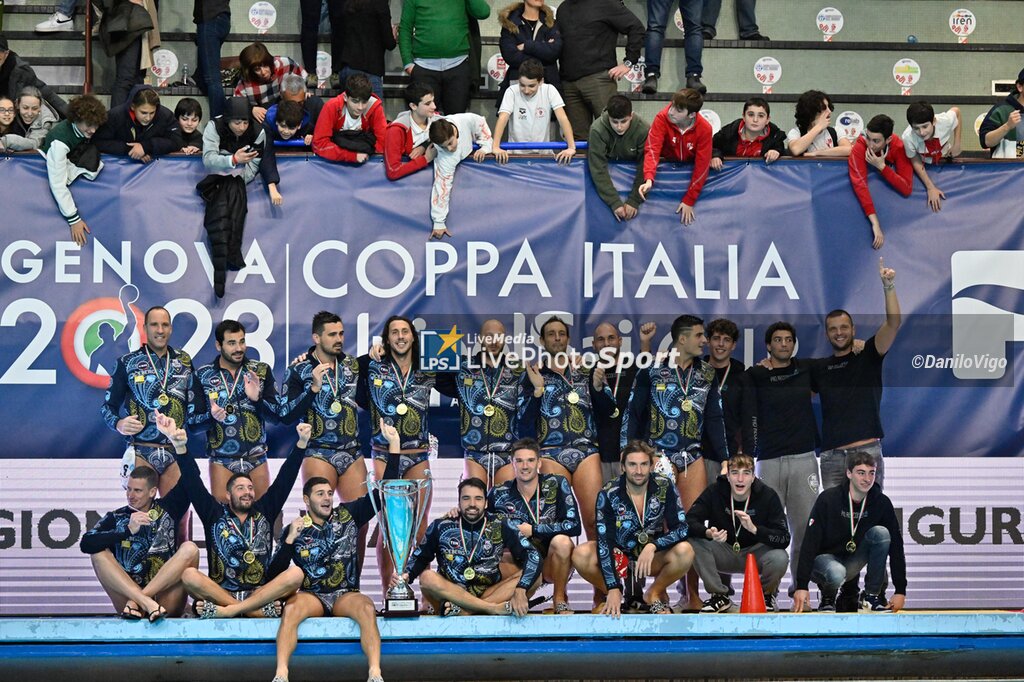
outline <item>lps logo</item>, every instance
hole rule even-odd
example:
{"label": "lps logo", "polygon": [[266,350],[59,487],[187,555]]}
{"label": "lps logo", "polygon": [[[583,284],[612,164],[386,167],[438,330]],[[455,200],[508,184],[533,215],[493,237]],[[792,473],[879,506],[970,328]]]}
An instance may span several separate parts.
{"label": "lps logo", "polygon": [[462,355],[460,351],[460,342],[466,334],[457,332],[457,328],[454,324],[450,331],[438,330],[423,330],[420,334],[420,371],[458,371],[461,367]]}
{"label": "lps logo", "polygon": [[953,375],[960,379],[998,380],[1005,374],[1006,342],[1024,342],[1024,313],[1019,312],[1020,294],[1024,289],[1024,251],[958,251],[951,256],[952,332],[952,349],[954,356],[991,357],[1005,361],[994,365],[961,367],[953,366]]}
{"label": "lps logo", "polygon": [[138,289],[133,285],[127,284],[121,287],[117,298],[109,297],[93,299],[82,304],[72,312],[64,326],[61,337],[61,353],[66,365],[76,378],[89,386],[105,389],[109,384],[109,376],[113,371],[120,356],[140,347],[145,341],[143,314],[133,303],[139,299]]}

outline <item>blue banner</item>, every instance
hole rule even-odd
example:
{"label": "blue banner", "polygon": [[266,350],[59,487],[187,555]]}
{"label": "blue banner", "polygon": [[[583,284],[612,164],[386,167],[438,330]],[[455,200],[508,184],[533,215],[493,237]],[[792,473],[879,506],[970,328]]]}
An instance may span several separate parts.
{"label": "blue banner", "polygon": [[[108,372],[141,331],[141,312],[151,305],[164,304],[174,315],[173,346],[189,351],[199,365],[214,360],[213,327],[225,317],[244,322],[251,355],[271,364],[280,384],[288,360],[309,347],[311,315],[324,308],[344,317],[349,353],[362,353],[391,313],[421,318],[426,328],[474,331],[488,317],[503,319],[510,333],[531,333],[553,311],[571,319],[575,348],[585,350],[597,322],[610,320],[626,335],[650,318],[659,322],[658,342],[667,348],[670,321],[680,313],[732,318],[742,328],[737,356],[749,362],[764,357],[763,330],[779,318],[797,325],[801,358],[831,353],[823,331],[824,313],[837,307],[851,311],[860,338],[868,338],[884,319],[878,257],[895,270],[904,324],[885,363],[886,388],[882,405],[886,456],[1020,456],[1023,452],[1021,358],[1024,353],[1024,167],[998,163],[945,166],[928,171],[947,197],[939,214],[928,210],[921,184],[904,200],[872,174],[871,189],[887,240],[881,252],[871,250],[870,228],[848,184],[845,162],[730,163],[710,178],[696,207],[697,221],[684,228],[674,212],[689,180],[688,168],[663,165],[649,200],[634,221],[618,223],[593,189],[584,160],[561,168],[550,160],[515,160],[505,166],[467,161],[458,169],[448,223],[454,239],[429,243],[430,171],[389,183],[378,161],[354,168],[299,156],[279,158],[284,206],[272,207],[260,182],[251,184],[243,250],[249,267],[229,274],[225,299],[213,297],[211,261],[203,227],[204,206],[194,187],[206,175],[198,158],[165,158],[145,166],[109,157],[97,182],[76,181],[71,189],[92,233],[86,248],[76,247],[48,192],[44,161],[35,155],[0,160],[0,403],[5,431],[0,457],[116,457],[123,448],[121,437],[106,428],[98,415]],[[445,402],[436,428],[446,454],[458,452],[453,409]],[[616,186],[628,188],[634,168],[612,167]],[[290,440],[291,429],[273,428],[274,440]]]}

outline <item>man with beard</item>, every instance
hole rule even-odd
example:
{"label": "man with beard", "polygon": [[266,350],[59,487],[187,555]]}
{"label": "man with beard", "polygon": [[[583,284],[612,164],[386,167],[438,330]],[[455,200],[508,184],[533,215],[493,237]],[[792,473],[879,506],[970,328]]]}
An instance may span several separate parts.
{"label": "man with beard", "polygon": [[191,356],[168,345],[172,327],[170,314],[164,307],[154,306],[147,310],[144,319],[146,343],[139,349],[119,358],[110,379],[110,384],[100,411],[107,425],[125,437],[127,444],[134,452],[134,466],[149,466],[158,473],[160,495],[167,495],[178,483],[180,473],[171,450],[170,442],[159,431],[153,419],[158,415],[169,415],[178,427],[183,427],[195,411],[195,388]]}
{"label": "man with beard", "polygon": [[605,381],[605,370],[597,366],[593,370],[578,367],[568,352],[569,328],[561,318],[553,316],[542,325],[540,331],[544,354],[540,372],[544,383],[543,390],[536,390],[524,410],[524,423],[535,423],[541,447],[542,471],[565,477],[571,484],[580,506],[584,528],[588,538],[595,539],[594,502],[602,484],[601,463],[596,441],[597,435],[596,420],[610,418],[615,409],[612,393]]}
{"label": "man with beard", "polygon": [[[273,523],[283,508],[299,470],[311,430],[308,424],[297,425],[298,442],[281,467],[275,480],[264,495],[257,500],[252,481],[246,474],[235,474],[227,481],[228,504],[219,503],[204,487],[196,461],[187,452],[187,433],[167,417],[158,414],[157,425],[161,433],[172,443],[177,461],[182,471],[182,485],[205,530],[210,576],[203,575],[197,568],[187,568],[182,575],[182,582],[195,601],[193,609],[201,619],[218,617],[220,608],[239,603],[255,591],[266,590],[267,570],[271,559]],[[267,607],[251,616],[280,616],[280,609],[268,598]],[[277,600],[289,592],[272,596]]]}
{"label": "man with beard", "polygon": [[465,455],[464,478],[479,478],[491,486],[498,485],[513,478],[512,465],[513,444],[520,436],[519,409],[529,397],[530,391],[543,391],[543,379],[532,367],[512,367],[507,364],[505,356],[506,332],[504,325],[495,318],[483,322],[480,333],[483,343],[483,351],[476,362],[465,363],[456,378],[460,409],[461,438]]}
{"label": "man with beard", "polygon": [[840,308],[831,312],[825,318],[826,333],[834,352],[832,356],[816,364],[812,372],[812,389],[819,394],[822,412],[822,437],[820,459],[822,488],[826,489],[844,483],[848,457],[860,452],[870,453],[876,459],[878,487],[884,487],[884,465],[880,438],[884,436],[879,410],[883,386],[882,364],[895,339],[901,323],[901,312],[895,288],[895,270],[885,267],[883,259],[879,257],[879,272],[884,292],[886,319],[874,335],[866,341],[862,353],[853,353],[855,330],[851,314]]}
{"label": "man with beard", "polygon": [[[529,438],[517,441],[512,447],[512,465],[515,471],[515,478],[491,489],[488,495],[488,512],[513,524],[541,555],[544,580],[553,584],[554,614],[572,614],[568,603],[567,586],[572,566],[571,558],[574,547],[574,538],[580,534],[581,527],[576,502],[568,482],[563,476],[540,473],[540,447],[536,440]],[[514,572],[517,567],[508,565],[509,573]],[[503,563],[510,563],[508,559],[503,559]]]}
{"label": "man with beard", "polygon": [[[479,614],[525,616],[529,609],[529,596],[539,585],[541,558],[539,553],[511,522],[486,514],[486,487],[481,479],[469,478],[459,484],[459,514],[453,518],[447,516],[437,519],[430,524],[424,537],[411,556],[407,573],[402,576],[408,584],[419,577],[422,592],[437,613],[444,616]],[[509,550],[518,565],[513,575],[504,577],[500,569],[502,553]],[[437,571],[428,569],[434,559],[437,563]],[[399,576],[392,576],[391,584],[396,584]]]}
{"label": "man with beard", "polygon": [[256,497],[261,497],[269,486],[265,421],[267,417],[278,422],[278,399],[275,379],[269,365],[246,357],[247,348],[244,328],[238,321],[225,319],[215,327],[215,344],[219,355],[214,361],[196,370],[196,377],[201,389],[197,396],[197,409],[190,422],[191,428],[207,430],[207,452],[209,459],[210,489],[220,503],[227,503],[227,480],[234,474],[246,474],[253,483]]}
{"label": "man with beard", "polygon": [[175,486],[168,495],[157,499],[158,476],[150,466],[138,466],[130,473],[126,490],[127,506],[107,513],[96,525],[83,536],[80,547],[83,552],[91,555],[91,562],[98,579],[123,619],[132,620],[147,618],[151,623],[167,615],[179,616],[183,610],[187,596],[181,582],[182,572],[188,567],[198,567],[199,551],[193,542],[185,542],[175,551],[175,529],[188,508],[189,502],[182,486]]}
{"label": "man with beard", "polygon": [[623,473],[617,481],[610,482],[598,494],[596,511],[598,539],[579,546],[573,554],[573,565],[582,577],[607,596],[604,604],[597,612],[615,617],[620,615],[622,607],[622,579],[626,572],[618,569],[619,561],[626,565],[633,561],[635,579],[643,583],[649,575],[656,579],[643,596],[646,610],[653,614],[669,614],[667,587],[684,576],[692,565],[694,555],[691,546],[685,542],[687,535],[686,519],[678,493],[670,478],[652,472],[655,450],[642,441],[631,441],[622,449],[621,460]]}
{"label": "man with beard", "polygon": [[[607,382],[615,403],[613,413],[607,418],[597,420],[597,438],[602,470],[602,480],[604,484],[618,478],[621,473],[621,466],[619,462],[621,422],[628,405],[629,395],[637,369],[635,356],[627,366],[619,367],[619,355],[622,345],[622,338],[614,324],[606,321],[599,324],[594,330],[592,342],[593,349],[599,355],[601,364],[606,367],[612,363],[613,370],[606,369]],[[640,353],[650,353],[652,340],[657,328],[655,322],[648,322],[640,326]]]}

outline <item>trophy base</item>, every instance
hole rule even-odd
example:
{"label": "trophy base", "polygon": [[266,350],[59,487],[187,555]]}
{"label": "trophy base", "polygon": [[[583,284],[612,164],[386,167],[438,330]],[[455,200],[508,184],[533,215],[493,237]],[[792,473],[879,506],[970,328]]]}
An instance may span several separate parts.
{"label": "trophy base", "polygon": [[385,607],[379,614],[384,617],[419,617],[418,604],[416,598],[402,599],[385,598]]}

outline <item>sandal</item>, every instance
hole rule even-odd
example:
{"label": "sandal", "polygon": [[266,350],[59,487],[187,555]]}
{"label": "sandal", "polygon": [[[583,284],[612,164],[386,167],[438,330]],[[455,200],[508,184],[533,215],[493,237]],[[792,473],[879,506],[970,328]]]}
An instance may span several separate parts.
{"label": "sandal", "polygon": [[[441,603],[442,617],[452,617],[461,615],[462,607],[449,601],[445,601]],[[510,608],[507,605],[506,608]]]}
{"label": "sandal", "polygon": [[575,613],[567,602],[556,602],[554,606],[554,611],[553,611],[555,615],[570,615]]}
{"label": "sandal", "polygon": [[198,617],[203,620],[215,618],[217,617],[218,605],[208,600],[198,600],[202,602],[202,606],[198,608]]}
{"label": "sandal", "polygon": [[671,612],[667,604],[659,600],[654,600],[648,607],[647,612],[654,615],[663,615]]}
{"label": "sandal", "polygon": [[150,624],[155,623],[167,616],[167,611],[162,605],[158,605],[158,608],[153,610],[146,614],[147,619]]}
{"label": "sandal", "polygon": [[276,675],[271,682],[288,682],[287,678],[286,678],[282,676]]}
{"label": "sandal", "polygon": [[511,601],[505,601],[503,605],[504,609],[505,615],[513,615],[514,613],[511,603]]}
{"label": "sandal", "polygon": [[262,608],[262,613],[265,618],[281,618],[283,611],[283,604],[280,600],[276,600],[264,605]]}
{"label": "sandal", "polygon": [[132,606],[131,603],[127,603],[119,616],[124,620],[135,621],[142,620],[146,615],[136,606]]}

